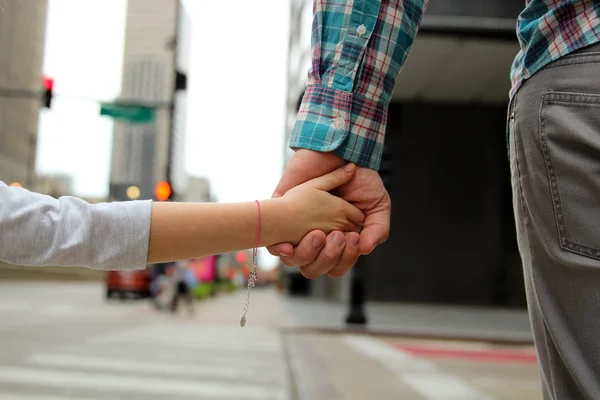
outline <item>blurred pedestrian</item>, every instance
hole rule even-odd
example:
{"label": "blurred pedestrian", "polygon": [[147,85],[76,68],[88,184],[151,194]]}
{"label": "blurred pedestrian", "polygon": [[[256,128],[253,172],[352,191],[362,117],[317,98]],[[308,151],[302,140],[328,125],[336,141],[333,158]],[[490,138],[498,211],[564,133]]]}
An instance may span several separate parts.
{"label": "blurred pedestrian", "polygon": [[159,263],[150,265],[151,274],[150,289],[150,293],[152,301],[156,308],[161,309],[162,307],[159,296],[161,291],[162,278],[166,273],[166,268],[169,263]]}
{"label": "blurred pedestrian", "polygon": [[160,310],[170,310],[173,298],[176,292],[176,282],[174,276],[174,265],[173,261],[168,263],[162,263],[164,266],[164,272],[157,277],[156,282],[157,291],[156,300],[157,308]]}
{"label": "blurred pedestrian", "polygon": [[180,299],[182,299],[186,302],[189,314],[194,314],[194,300],[193,287],[189,273],[191,272],[189,261],[179,261],[174,264],[173,271],[174,269],[173,278],[174,288],[171,303],[171,312],[176,313],[178,309]]}

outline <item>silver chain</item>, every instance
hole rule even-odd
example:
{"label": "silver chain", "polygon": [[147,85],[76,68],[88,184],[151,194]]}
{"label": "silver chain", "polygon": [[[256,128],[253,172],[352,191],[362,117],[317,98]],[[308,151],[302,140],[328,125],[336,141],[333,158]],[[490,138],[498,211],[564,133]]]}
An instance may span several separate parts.
{"label": "silver chain", "polygon": [[258,211],[258,223],[256,240],[256,244],[253,250],[252,257],[252,266],[247,285],[247,289],[245,301],[244,308],[242,316],[240,320],[240,326],[244,327],[246,323],[246,316],[248,311],[250,300],[250,293],[251,289],[255,287],[256,282],[257,278],[257,269],[258,247],[260,238],[261,228],[261,217],[260,204],[258,200],[256,200]]}
{"label": "silver chain", "polygon": [[257,278],[257,265],[256,256],[253,255],[253,261],[250,274],[248,281],[245,301],[243,313],[240,322],[240,327],[244,327],[246,323],[246,315],[249,307],[250,299],[250,293],[251,289],[255,287],[255,285]]}

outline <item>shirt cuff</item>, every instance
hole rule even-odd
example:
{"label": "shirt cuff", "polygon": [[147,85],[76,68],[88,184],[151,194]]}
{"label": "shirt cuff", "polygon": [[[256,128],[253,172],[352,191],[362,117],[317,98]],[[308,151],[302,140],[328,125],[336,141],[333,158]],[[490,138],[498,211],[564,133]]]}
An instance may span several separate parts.
{"label": "shirt cuff", "polygon": [[362,166],[378,170],[381,162],[387,118],[388,103],[380,99],[377,101],[355,93],[343,91],[322,85],[308,85],[306,90],[290,140],[290,147],[295,150],[302,148],[324,152],[333,152],[344,159]]}
{"label": "shirt cuff", "polygon": [[114,270],[141,270],[147,268],[147,255],[149,243],[152,201],[148,200],[131,201],[95,204],[91,206],[92,214],[90,235],[92,239],[103,239],[105,243],[89,244],[93,251],[91,268]]}

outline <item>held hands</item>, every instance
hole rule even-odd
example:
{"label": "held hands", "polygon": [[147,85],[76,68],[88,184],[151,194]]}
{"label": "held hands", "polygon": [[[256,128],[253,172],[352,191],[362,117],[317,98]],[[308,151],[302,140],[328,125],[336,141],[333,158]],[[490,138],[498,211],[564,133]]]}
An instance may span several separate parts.
{"label": "held hands", "polygon": [[313,230],[317,230],[327,233],[334,231],[359,232],[364,219],[364,214],[357,208],[339,197],[333,195],[329,192],[349,182],[355,176],[356,168],[355,164],[349,164],[322,176],[315,178],[289,190],[278,200],[285,211],[283,222],[286,237],[294,238],[292,244],[298,244],[303,237]]}
{"label": "held hands", "polygon": [[[284,264],[290,266],[299,266],[303,275],[308,278],[316,278],[324,274],[337,278],[347,273],[356,262],[360,254],[368,254],[377,246],[386,241],[390,231],[391,200],[377,171],[363,167],[357,167],[355,176],[336,190],[335,194],[357,207],[365,214],[365,220],[360,235],[356,232],[342,230],[330,232],[327,236],[323,231],[314,230],[307,234],[296,247],[289,242],[267,247],[270,253],[279,257]],[[280,181],[273,195],[274,198],[280,197],[293,188],[311,179],[333,171],[347,162],[334,154],[304,149],[299,149],[294,155],[288,164]]]}

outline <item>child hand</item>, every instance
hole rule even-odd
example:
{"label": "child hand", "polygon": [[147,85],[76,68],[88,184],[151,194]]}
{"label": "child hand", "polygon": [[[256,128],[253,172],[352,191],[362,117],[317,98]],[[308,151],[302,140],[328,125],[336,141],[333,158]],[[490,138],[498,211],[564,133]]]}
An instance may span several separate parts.
{"label": "child hand", "polygon": [[355,164],[349,164],[330,173],[306,182],[288,191],[280,200],[285,204],[286,214],[286,223],[291,230],[290,235],[295,239],[295,243],[299,242],[306,234],[313,230],[321,230],[326,233],[336,230],[347,232],[353,231],[358,232],[364,220],[364,215],[360,210],[341,198],[328,193],[351,180],[356,170]]}

